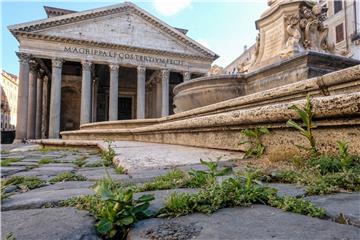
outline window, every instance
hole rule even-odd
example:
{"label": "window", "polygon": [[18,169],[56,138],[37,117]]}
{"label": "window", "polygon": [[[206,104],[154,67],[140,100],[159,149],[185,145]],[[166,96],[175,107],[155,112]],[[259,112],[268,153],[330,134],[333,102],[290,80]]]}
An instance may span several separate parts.
{"label": "window", "polygon": [[337,25],[335,29],[336,37],[336,43],[338,43],[344,40],[344,32],[343,23],[342,23],[338,25]]}
{"label": "window", "polygon": [[343,8],[342,4],[342,0],[334,0],[334,14],[335,14],[342,10]]}

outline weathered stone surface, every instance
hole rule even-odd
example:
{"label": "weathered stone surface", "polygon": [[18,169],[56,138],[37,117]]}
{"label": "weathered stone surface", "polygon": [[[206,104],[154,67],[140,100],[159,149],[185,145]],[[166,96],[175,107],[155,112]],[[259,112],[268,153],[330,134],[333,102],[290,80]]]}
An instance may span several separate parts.
{"label": "weathered stone surface", "polygon": [[67,181],[63,182],[59,182],[51,185],[47,185],[47,186],[31,190],[31,192],[40,192],[56,190],[78,189],[87,188],[91,188],[96,183],[89,181]]}
{"label": "weathered stone surface", "polygon": [[265,184],[268,186],[274,188],[278,190],[278,195],[282,196],[286,196],[299,197],[304,196],[306,192],[304,188],[300,186],[293,184],[292,184],[272,183],[270,184]]}
{"label": "weathered stone surface", "polygon": [[[360,228],[352,226],[338,224],[333,222],[291,213],[285,212],[281,210],[261,205],[254,205],[253,207],[243,208],[230,208],[220,210],[211,215],[195,214],[172,219],[159,219],[159,218],[142,221],[136,224],[133,230],[131,230],[128,236],[127,240],[134,240],[148,239],[149,235],[154,235],[150,239],[185,239],[181,236],[191,236],[191,238],[202,239],[206,240],[211,239],[291,239],[302,240],[315,239],[319,240],[338,239],[358,239],[360,232]],[[166,238],[166,233],[158,234],[160,228],[164,228],[164,225],[172,226],[164,229],[170,233],[179,226],[185,232],[180,232],[179,235],[172,235]],[[195,228],[187,232],[185,226],[190,223]]]}
{"label": "weathered stone surface", "polygon": [[11,166],[26,166],[24,167],[28,166],[32,167],[33,166],[38,166],[38,164],[34,162],[18,161],[20,162],[15,162],[8,164]]}
{"label": "weathered stone surface", "polygon": [[104,168],[100,168],[96,167],[97,168],[83,168],[79,169],[77,173],[85,177],[89,180],[97,181],[107,177],[107,173],[105,172],[107,171],[110,175],[113,180],[118,181],[129,181],[129,177],[127,175],[123,174],[119,174],[115,172],[114,168],[106,168],[106,170]]}
{"label": "weathered stone surface", "polygon": [[3,201],[1,207],[2,211],[16,210],[23,209],[29,209],[40,208],[46,204],[55,205],[61,201],[69,199],[73,197],[80,196],[90,195],[94,194],[94,191],[90,189],[85,187],[77,188],[66,188],[62,185],[63,186],[49,186],[41,188],[20,194],[13,195]]}
{"label": "weathered stone surface", "polygon": [[[145,142],[153,142],[171,144],[178,144],[191,146],[243,151],[248,149],[247,144],[241,145],[236,143],[249,140],[238,132],[242,129],[253,127],[270,127],[271,134],[265,135],[262,140],[263,144],[267,146],[267,152],[275,152],[281,149],[283,153],[291,149],[297,149],[295,145],[307,145],[306,139],[300,136],[298,132],[294,129],[286,127],[286,121],[291,118],[297,121],[298,117],[295,111],[288,108],[294,104],[300,107],[305,105],[305,100],[289,101],[281,103],[270,104],[247,109],[231,110],[228,112],[164,123],[151,126],[128,130],[106,129],[82,130],[62,133],[63,139],[92,139],[133,140]],[[353,93],[322,97],[317,97],[312,100],[314,115],[320,119],[316,119],[316,127],[313,132],[316,139],[318,139],[318,144],[320,151],[329,153],[337,152],[337,139],[345,139],[348,143],[350,153],[358,153],[360,150],[360,142],[357,140],[360,135],[360,129],[354,124],[357,120],[358,106],[357,104],[360,100],[360,93],[355,92]],[[126,156],[122,158],[120,157],[119,162],[126,165]],[[337,119],[342,118],[350,117],[354,117],[352,121],[347,120],[345,121]],[[149,163],[155,162],[154,158],[150,158]],[[130,152],[134,150],[129,149]]]}
{"label": "weathered stone surface", "polygon": [[2,212],[1,224],[2,232],[2,239],[5,239],[6,235],[10,233],[18,240],[42,240],[57,239],[80,240],[86,239],[87,240],[98,239],[96,235],[94,224],[94,220],[88,215],[86,211],[80,211],[73,208],[55,208],[53,209],[49,208],[47,209],[17,210]]}
{"label": "weathered stone surface", "polygon": [[186,192],[187,193],[195,193],[199,190],[195,189],[170,189],[168,190],[160,190],[143,192],[134,194],[134,198],[136,199],[143,195],[147,194],[151,194],[154,195],[155,199],[151,202],[149,209],[155,213],[159,211],[164,205],[164,201],[173,193],[175,192],[182,193]]}
{"label": "weathered stone surface", "polygon": [[70,172],[74,170],[74,167],[50,167],[46,165],[44,165],[40,166],[40,167],[32,169],[28,171],[20,172],[14,175],[19,176],[36,176],[44,180],[48,180],[53,177],[61,173],[68,172]]}
{"label": "weathered stone surface", "polygon": [[221,161],[225,161],[237,158],[241,158],[244,154],[236,152],[230,152],[215,150],[196,148],[172,145],[140,142],[120,141],[115,141],[114,147],[117,154],[116,159],[118,164],[128,169],[129,173],[146,169],[172,168],[189,164],[199,164],[201,159],[206,160],[211,159],[214,161],[218,159]]}
{"label": "weathered stone surface", "polygon": [[26,169],[26,167],[18,166],[11,166],[7,167],[0,167],[0,169],[1,177],[5,177],[10,175],[18,173],[22,171],[25,171]]}
{"label": "weathered stone surface", "polygon": [[15,145],[10,151],[11,153],[20,152],[25,152],[37,150],[40,148],[40,145],[36,144],[17,144],[19,145]]}
{"label": "weathered stone surface", "polygon": [[9,193],[14,191],[17,190],[17,186],[13,185],[8,185],[10,186],[6,186],[4,189],[4,193]]}
{"label": "weathered stone surface", "polygon": [[354,193],[340,193],[328,195],[320,196],[311,196],[307,198],[317,206],[325,209],[328,215],[336,221],[339,220],[340,214],[343,214],[345,218],[349,221],[349,223],[360,227],[360,192]]}

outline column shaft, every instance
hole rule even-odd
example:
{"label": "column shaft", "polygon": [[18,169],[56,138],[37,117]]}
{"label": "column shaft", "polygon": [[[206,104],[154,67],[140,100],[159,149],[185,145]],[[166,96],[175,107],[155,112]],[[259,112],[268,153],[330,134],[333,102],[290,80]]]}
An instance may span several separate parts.
{"label": "column shaft", "polygon": [[80,121],[80,125],[85,124],[91,122],[91,71],[91,63],[87,61],[83,61],[85,62],[82,62],[82,80],[81,101],[81,108]]}
{"label": "column shaft", "polygon": [[62,65],[63,61],[60,59],[53,59],[52,62],[52,70],[50,102],[50,106],[49,127],[49,138],[59,138],[60,128],[60,122],[61,100],[61,83]]}
{"label": "column shaft", "polygon": [[119,87],[118,76],[119,66],[115,64],[111,64],[109,65],[110,69],[110,80],[109,99],[109,121],[118,120],[118,91],[119,93],[118,85]]}
{"label": "column shaft", "polygon": [[161,78],[162,94],[162,108],[161,115],[162,117],[170,115],[169,114],[169,77],[170,73],[169,70],[162,70],[161,74],[162,74]]}
{"label": "column shaft", "polygon": [[137,119],[144,119],[145,117],[145,75],[146,71],[145,67],[141,66],[140,65],[137,69]]}
{"label": "column shaft", "polygon": [[16,142],[20,142],[27,138],[27,120],[28,108],[27,101],[28,103],[29,73],[29,55],[22,53],[17,53],[19,60],[20,64],[19,69],[19,80],[18,89],[17,110],[17,114],[16,137]]}
{"label": "column shaft", "polygon": [[41,130],[42,112],[42,92],[43,82],[44,70],[40,69],[40,71],[37,78],[37,82],[36,99],[36,115],[35,134],[35,138],[37,139],[41,138]]}
{"label": "column shaft", "polygon": [[46,137],[47,139],[48,125],[48,97],[49,80],[47,76],[44,76],[43,82],[42,97],[42,111],[41,118],[42,116],[41,125],[41,138],[45,139]]}
{"label": "column shaft", "polygon": [[27,126],[27,139],[34,139],[35,137],[36,116],[36,112],[37,94],[36,92],[37,90],[38,63],[34,60],[30,60],[29,84],[29,86],[28,105]]}
{"label": "column shaft", "polygon": [[155,95],[157,96],[155,96],[156,102],[156,112],[155,110],[156,117],[161,117],[162,101],[162,92],[161,79],[159,79],[156,83]]}

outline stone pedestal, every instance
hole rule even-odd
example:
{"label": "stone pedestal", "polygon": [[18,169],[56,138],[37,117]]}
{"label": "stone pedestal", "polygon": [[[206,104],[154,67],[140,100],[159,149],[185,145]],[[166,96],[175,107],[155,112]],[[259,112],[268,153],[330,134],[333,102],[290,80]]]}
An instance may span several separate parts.
{"label": "stone pedestal", "polygon": [[20,65],[19,68],[19,81],[18,88],[17,111],[17,118],[16,135],[15,140],[16,142],[20,142],[25,139],[26,139],[27,135],[27,121],[28,107],[27,100],[28,102],[29,78],[29,60],[30,56],[26,54],[22,53],[17,53],[19,60]]}
{"label": "stone pedestal", "polygon": [[49,138],[59,138],[60,129],[61,95],[61,82],[62,68],[63,60],[57,58],[52,60],[52,69],[51,88],[50,105],[49,126]]}

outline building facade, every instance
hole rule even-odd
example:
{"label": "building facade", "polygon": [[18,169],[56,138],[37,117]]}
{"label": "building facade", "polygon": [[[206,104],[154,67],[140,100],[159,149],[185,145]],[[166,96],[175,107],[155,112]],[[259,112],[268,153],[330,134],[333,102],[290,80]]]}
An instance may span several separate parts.
{"label": "building facade", "polygon": [[79,12],[49,7],[45,7],[48,17],[47,19],[10,26],[9,29],[19,42],[18,56],[20,61],[18,109],[18,120],[16,136],[17,140],[39,138],[58,138],[60,131],[79,129],[80,125],[92,122],[126,119],[138,119],[162,117],[173,113],[172,89],[180,83],[206,74],[212,63],[218,56],[186,35],[186,30],[172,27],[131,3],[121,4]]}
{"label": "building facade", "polygon": [[6,71],[2,70],[1,75],[1,131],[11,131],[15,130],[16,124],[17,105],[18,89],[18,81],[17,76],[6,72]]}
{"label": "building facade", "polygon": [[327,15],[327,19],[324,24],[329,28],[328,41],[335,44],[336,49],[345,56],[357,59],[360,59],[360,2],[357,0],[320,0],[319,2],[324,6],[328,8]]}

